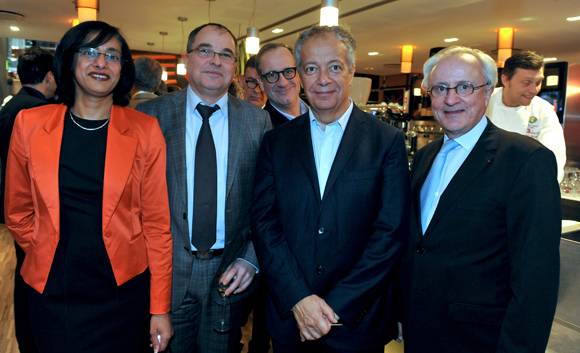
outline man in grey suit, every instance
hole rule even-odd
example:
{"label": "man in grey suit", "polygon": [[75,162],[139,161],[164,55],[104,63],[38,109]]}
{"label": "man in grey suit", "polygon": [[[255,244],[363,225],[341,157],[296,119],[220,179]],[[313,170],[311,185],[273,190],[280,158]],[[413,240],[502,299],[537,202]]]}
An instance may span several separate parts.
{"label": "man in grey suit", "polygon": [[[251,196],[256,158],[263,134],[272,127],[267,112],[226,93],[234,77],[237,57],[237,41],[231,32],[222,25],[211,23],[196,28],[189,36],[186,63],[190,86],[186,89],[139,104],[137,110],[157,117],[167,143],[167,171],[172,233],[174,240],[173,286],[171,312],[175,335],[170,345],[170,352],[229,352],[235,343],[244,301],[253,288],[252,281],[258,270],[255,252],[249,237]],[[227,303],[225,319],[233,324],[228,334],[215,332],[213,326],[221,319],[223,302]],[[223,301],[218,294],[218,281],[229,286],[226,292],[229,300]]]}

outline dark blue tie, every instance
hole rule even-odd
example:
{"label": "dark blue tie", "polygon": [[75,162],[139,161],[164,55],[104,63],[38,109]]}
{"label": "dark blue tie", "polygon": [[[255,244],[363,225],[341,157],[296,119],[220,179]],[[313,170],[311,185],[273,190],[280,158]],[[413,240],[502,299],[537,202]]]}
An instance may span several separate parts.
{"label": "dark blue tie", "polygon": [[203,120],[200,132],[197,139],[195,155],[194,190],[194,199],[192,233],[192,245],[201,253],[207,253],[216,241],[217,203],[217,173],[216,150],[212,134],[209,123],[210,116],[216,111],[220,109],[218,105],[211,107],[200,104],[196,107]]}

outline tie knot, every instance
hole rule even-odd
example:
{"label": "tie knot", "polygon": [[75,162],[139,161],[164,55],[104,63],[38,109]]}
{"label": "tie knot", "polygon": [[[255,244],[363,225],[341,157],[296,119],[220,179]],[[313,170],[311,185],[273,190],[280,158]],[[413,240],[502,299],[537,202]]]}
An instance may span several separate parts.
{"label": "tie knot", "polygon": [[446,155],[447,154],[453,149],[459,145],[455,140],[451,139],[450,139],[446,141],[442,147],[439,153],[440,154]]}
{"label": "tie knot", "polygon": [[196,108],[204,121],[209,119],[214,112],[220,109],[220,108],[217,104],[212,107],[199,103]]}

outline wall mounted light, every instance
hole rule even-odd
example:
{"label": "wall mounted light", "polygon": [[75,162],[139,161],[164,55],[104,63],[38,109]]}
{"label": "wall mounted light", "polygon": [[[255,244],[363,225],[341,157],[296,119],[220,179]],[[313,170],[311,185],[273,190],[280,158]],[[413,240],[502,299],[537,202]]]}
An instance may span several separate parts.
{"label": "wall mounted light", "polygon": [[338,8],[338,0],[321,0],[320,26],[337,26],[338,24],[339,11]]}
{"label": "wall mounted light", "polygon": [[246,52],[249,54],[256,54],[258,53],[260,48],[259,47],[260,43],[259,38],[259,29],[255,27],[248,27],[247,29],[246,46]]}
{"label": "wall mounted light", "polygon": [[99,0],[75,0],[75,7],[78,12],[78,19],[80,23],[87,21],[97,21],[97,13],[99,10]]}
{"label": "wall mounted light", "polygon": [[410,73],[412,68],[413,57],[414,47],[411,45],[405,45],[401,47],[401,72],[404,73]]}
{"label": "wall mounted light", "polygon": [[512,56],[512,51],[514,43],[514,36],[515,28],[499,28],[498,31],[497,44],[498,62],[498,66],[503,68],[506,60]]}

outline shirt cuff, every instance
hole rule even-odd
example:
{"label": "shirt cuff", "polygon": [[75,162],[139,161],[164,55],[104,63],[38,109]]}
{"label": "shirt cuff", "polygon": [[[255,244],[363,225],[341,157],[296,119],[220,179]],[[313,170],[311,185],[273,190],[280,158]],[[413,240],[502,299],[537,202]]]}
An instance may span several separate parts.
{"label": "shirt cuff", "polygon": [[238,260],[242,260],[246,262],[251,265],[251,266],[255,268],[256,272],[254,273],[258,274],[259,272],[259,270],[255,265],[248,261],[242,258],[238,258]]}

